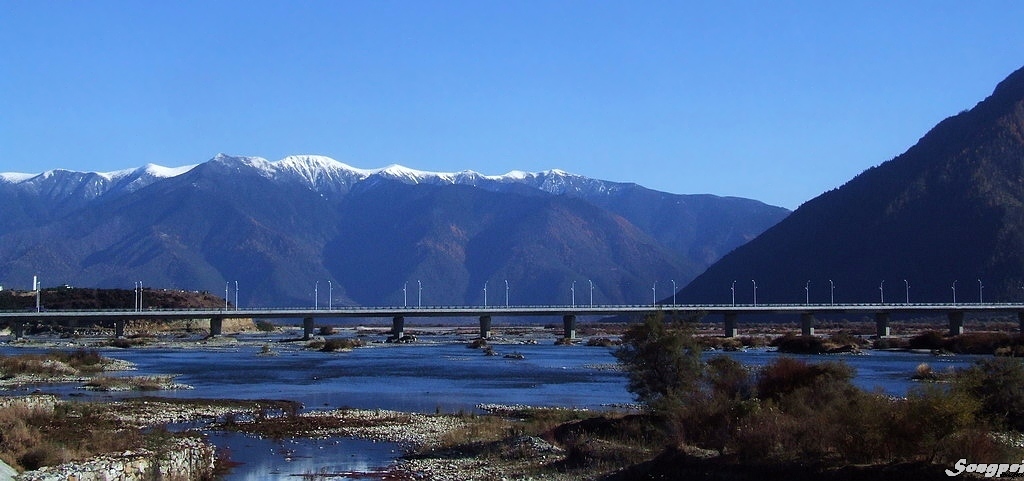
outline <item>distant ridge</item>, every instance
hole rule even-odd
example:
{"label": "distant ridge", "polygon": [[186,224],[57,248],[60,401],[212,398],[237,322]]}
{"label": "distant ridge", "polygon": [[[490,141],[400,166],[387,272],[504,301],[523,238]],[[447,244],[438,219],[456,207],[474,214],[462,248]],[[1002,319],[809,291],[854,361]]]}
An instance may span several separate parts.
{"label": "distant ridge", "polygon": [[110,173],[51,171],[40,174],[3,174],[0,178],[0,284],[18,288],[18,282],[38,274],[43,280],[77,287],[127,287],[141,280],[148,286],[219,292],[238,281],[241,306],[308,306],[317,303],[340,305],[397,305],[411,299],[409,283],[422,284],[425,304],[482,304],[482,287],[509,284],[511,303],[569,303],[572,284],[593,286],[597,303],[649,303],[652,283],[683,285],[715,260],[785,217],[789,211],[745,198],[659,193],[635,184],[610,182],[553,170],[535,173],[516,171],[494,176],[468,171],[453,173],[428,172],[395,165],[377,169],[358,169],[324,156],[296,155],[272,162],[262,158],[220,154],[203,163],[179,168],[147,166]]}
{"label": "distant ridge", "polygon": [[736,281],[737,302],[750,303],[756,282],[758,302],[803,303],[809,297],[811,302],[830,302],[833,291],[838,302],[887,302],[950,302],[955,294],[958,302],[999,301],[1024,301],[1024,69],[1019,69],[1000,82],[991,95],[971,109],[942,121],[904,153],[855,177],[846,184],[805,203],[783,221],[721,259],[679,293],[686,302],[731,302],[731,282]]}

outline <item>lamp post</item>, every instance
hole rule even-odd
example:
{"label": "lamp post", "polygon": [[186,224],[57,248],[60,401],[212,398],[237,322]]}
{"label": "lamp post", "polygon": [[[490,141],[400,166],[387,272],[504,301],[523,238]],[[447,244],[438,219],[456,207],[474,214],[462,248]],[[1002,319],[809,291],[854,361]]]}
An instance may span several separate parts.
{"label": "lamp post", "polygon": [[594,287],[592,280],[588,279],[588,281],[590,288],[590,307],[593,307],[594,303],[593,299]]}
{"label": "lamp post", "polygon": [[956,286],[957,280],[954,280],[952,285],[953,305],[956,305]]}
{"label": "lamp post", "polygon": [[418,290],[418,307],[422,307],[422,285],[420,280],[417,280]]}
{"label": "lamp post", "polygon": [[906,292],[906,304],[909,304],[909,283],[905,278],[904,280]]}
{"label": "lamp post", "polygon": [[225,311],[226,310],[228,309],[229,289],[230,282],[226,280],[225,285],[224,307]]}
{"label": "lamp post", "polygon": [[571,302],[573,307],[575,307],[575,280],[573,280],[571,284],[571,289],[570,287],[571,295]]}
{"label": "lamp post", "polygon": [[[143,285],[143,283],[140,279],[139,284],[139,311],[141,312],[143,309],[143,294],[144,290]],[[38,309],[38,286],[37,288],[37,311]]]}
{"label": "lamp post", "polygon": [[652,301],[652,305],[656,306],[657,304],[657,296],[656,291],[657,281],[655,280],[652,287],[652,297],[653,297]]}
{"label": "lamp post", "polygon": [[810,280],[808,280],[805,285],[805,305],[809,305],[809,288]]}
{"label": "lamp post", "polygon": [[982,280],[978,278],[979,292],[979,304],[984,302],[983,301],[983,287]]}
{"label": "lamp post", "polygon": [[753,306],[757,306],[757,301],[756,294],[757,288],[756,281],[752,279],[753,291],[753,296],[752,298],[753,302]]}
{"label": "lamp post", "polygon": [[406,280],[403,285],[403,307],[407,307],[408,306],[407,301],[407,286],[408,282]]}
{"label": "lamp post", "polygon": [[236,279],[235,284],[235,310],[239,310],[238,295],[238,290],[239,292],[238,286],[238,282]]}
{"label": "lamp post", "polygon": [[328,280],[329,290],[328,309],[331,310],[333,306],[332,302],[333,300],[333,285],[331,280]]}
{"label": "lamp post", "polygon": [[674,307],[676,304],[676,294],[677,292],[676,283],[673,278],[671,281],[673,288],[673,289],[672,303]]}
{"label": "lamp post", "polygon": [[732,282],[731,288],[732,302],[732,306],[735,306],[736,302],[735,293],[735,286],[736,282],[734,279]]}
{"label": "lamp post", "polygon": [[483,288],[483,303],[484,307],[487,307],[487,289],[488,281],[485,281]]}
{"label": "lamp post", "polygon": [[879,287],[880,293],[880,303],[884,305],[884,280],[882,280]]}
{"label": "lamp post", "polygon": [[830,305],[834,305],[834,284],[832,280],[831,279],[829,280],[830,286]]}
{"label": "lamp post", "polygon": [[510,306],[509,305],[509,284],[507,279],[503,282],[505,282],[505,295],[506,307]]}
{"label": "lamp post", "polygon": [[314,294],[314,310],[318,310],[318,286],[319,280],[315,281]]}

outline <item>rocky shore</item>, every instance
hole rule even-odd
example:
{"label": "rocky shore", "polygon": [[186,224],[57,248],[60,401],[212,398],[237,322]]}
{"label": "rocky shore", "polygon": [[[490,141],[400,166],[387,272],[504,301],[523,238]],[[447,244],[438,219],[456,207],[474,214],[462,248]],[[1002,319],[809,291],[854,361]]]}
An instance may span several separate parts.
{"label": "rocky shore", "polygon": [[99,456],[84,462],[72,462],[25,472],[13,478],[16,481],[147,481],[155,479],[168,480],[190,480],[207,479],[213,471],[215,460],[215,448],[201,439],[187,437],[172,440],[157,449],[143,449]]}

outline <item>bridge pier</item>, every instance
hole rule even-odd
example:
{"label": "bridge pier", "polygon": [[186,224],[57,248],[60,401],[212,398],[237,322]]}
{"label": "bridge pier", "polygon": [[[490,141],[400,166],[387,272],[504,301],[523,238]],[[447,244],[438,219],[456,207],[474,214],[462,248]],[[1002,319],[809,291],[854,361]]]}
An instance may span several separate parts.
{"label": "bridge pier", "polygon": [[308,340],[310,339],[314,329],[314,318],[310,317],[303,318],[303,340]]}
{"label": "bridge pier", "polygon": [[952,336],[963,334],[964,330],[964,311],[949,311],[947,315],[949,323],[949,335]]}
{"label": "bridge pier", "polygon": [[115,339],[125,339],[125,330],[127,322],[126,320],[115,320],[114,323]]}
{"label": "bridge pier", "polygon": [[404,335],[404,316],[394,316],[392,322],[391,338],[397,339],[401,339]]}
{"label": "bridge pier", "polygon": [[800,315],[801,323],[801,334],[804,336],[814,336],[814,322],[815,320],[813,314],[809,313],[803,313]]}
{"label": "bridge pier", "polygon": [[210,337],[217,337],[222,335],[223,318],[219,317],[214,317],[210,319]]}
{"label": "bridge pier", "polygon": [[890,336],[890,328],[889,324],[890,320],[890,314],[885,312],[879,312],[875,314],[876,328],[876,335],[881,338]]}
{"label": "bridge pier", "polygon": [[726,312],[724,315],[724,337],[729,338],[736,337],[738,332],[737,324],[738,322],[738,313],[732,312]]}
{"label": "bridge pier", "polygon": [[480,331],[480,339],[489,339],[491,331],[491,325],[492,321],[491,316],[487,315],[483,315],[479,317]]}
{"label": "bridge pier", "polygon": [[568,340],[572,340],[576,339],[576,328],[575,324],[576,320],[576,316],[571,314],[567,315],[563,315],[563,320],[564,332],[563,337]]}

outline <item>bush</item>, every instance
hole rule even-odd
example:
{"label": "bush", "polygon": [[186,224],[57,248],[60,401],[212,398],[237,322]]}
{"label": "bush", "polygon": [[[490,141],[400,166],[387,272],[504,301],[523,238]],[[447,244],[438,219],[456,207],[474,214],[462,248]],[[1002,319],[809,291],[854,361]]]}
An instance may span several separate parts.
{"label": "bush", "polygon": [[798,336],[791,334],[787,334],[772,341],[770,345],[776,347],[779,352],[787,353],[808,354],[821,354],[827,351],[824,341],[820,338],[813,336]]}
{"label": "bush", "polygon": [[265,320],[257,320],[255,323],[257,330],[261,332],[272,332],[276,330],[276,326],[269,321]]}
{"label": "bush", "polygon": [[332,335],[335,333],[334,327],[332,326],[320,326],[319,329],[319,335],[323,336],[327,336]]}
{"label": "bush", "polygon": [[335,338],[324,341],[323,345],[319,350],[323,352],[331,352],[339,350],[345,350],[363,346],[364,342],[360,339],[347,339],[349,338],[339,339]]}
{"label": "bush", "polygon": [[966,393],[980,402],[980,411],[989,421],[998,426],[1003,426],[1024,432],[1024,365],[1019,358],[1001,358],[981,359],[971,367],[960,371],[954,376],[954,389],[959,392]]}
{"label": "bush", "polygon": [[913,337],[909,341],[909,347],[912,349],[926,349],[931,350],[944,349],[946,346],[946,340],[942,333],[935,331],[927,331],[925,332]]}
{"label": "bush", "polygon": [[835,389],[846,390],[853,388],[851,381],[855,373],[854,369],[844,363],[827,362],[811,364],[804,361],[788,357],[781,357],[774,362],[762,368],[759,373],[756,387],[759,398],[764,399],[780,400],[785,396],[804,389],[815,389],[815,397],[825,396]]}

